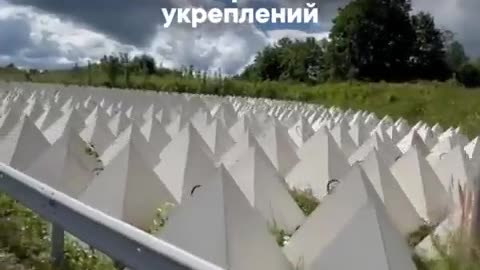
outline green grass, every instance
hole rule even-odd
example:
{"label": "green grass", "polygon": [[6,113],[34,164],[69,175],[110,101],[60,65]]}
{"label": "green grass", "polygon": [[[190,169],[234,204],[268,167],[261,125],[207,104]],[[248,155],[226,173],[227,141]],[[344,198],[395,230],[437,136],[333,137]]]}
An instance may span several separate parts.
{"label": "green grass", "polygon": [[50,226],[34,213],[3,194],[0,194],[0,267],[3,262],[13,269],[59,270],[60,269],[78,270],[91,269],[100,269],[104,270],[115,269],[113,262],[110,259],[98,252],[83,248],[75,241],[67,238],[65,249],[65,262],[63,266],[59,267],[54,267],[50,257],[50,250],[51,246],[50,237]]}
{"label": "green grass", "polygon": [[311,190],[302,191],[294,189],[289,191],[294,200],[306,216],[309,216],[317,207],[320,203],[318,199],[313,195]]}
{"label": "green grass", "polygon": [[452,233],[447,238],[447,240],[440,243],[438,239],[433,238],[436,251],[439,255],[433,259],[422,258],[418,256],[414,257],[418,270],[476,270],[480,269],[480,252],[479,245],[473,243],[470,239],[461,238],[457,231],[457,233]]}

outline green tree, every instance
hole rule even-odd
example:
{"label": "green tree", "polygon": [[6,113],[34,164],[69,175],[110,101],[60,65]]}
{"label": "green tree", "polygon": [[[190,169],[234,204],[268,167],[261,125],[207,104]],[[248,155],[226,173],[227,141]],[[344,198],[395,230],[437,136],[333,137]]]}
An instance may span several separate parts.
{"label": "green tree", "polygon": [[115,86],[117,81],[118,76],[121,70],[121,66],[120,61],[118,57],[112,55],[108,56],[105,55],[101,60],[101,66],[104,71],[107,74],[110,86]]}
{"label": "green tree", "polygon": [[331,75],[343,79],[353,70],[357,70],[356,75],[358,79],[375,80],[399,81],[408,79],[409,62],[415,42],[415,33],[410,20],[411,5],[410,0],[354,0],[342,9],[334,20],[330,35],[331,43],[329,47],[328,63]]}
{"label": "green tree", "polygon": [[140,56],[135,56],[132,60],[132,70],[137,73],[141,73],[151,75],[155,73],[156,73],[156,62],[154,58],[146,54],[144,54]]}
{"label": "green tree", "polygon": [[277,43],[272,46],[268,46],[256,55],[254,63],[245,69],[241,76],[242,78],[252,80],[288,80],[306,82],[317,82],[321,80],[324,67],[324,61],[325,41],[318,41],[313,38],[308,38],[305,40],[292,40],[288,38],[282,38]]}
{"label": "green tree", "polygon": [[475,87],[479,87],[480,85],[480,69],[479,69],[472,64],[468,63],[464,65],[463,65],[457,73],[456,76],[457,80],[461,83],[466,87],[470,88]]}
{"label": "green tree", "polygon": [[281,76],[282,79],[305,82],[314,81],[319,81],[320,79],[323,68],[323,63],[324,52],[319,42],[313,38],[308,38],[304,41],[296,40],[296,41],[283,45],[279,42],[279,48],[281,56],[281,67],[282,71]]}
{"label": "green tree", "polygon": [[449,44],[447,49],[446,56],[446,60],[452,70],[457,71],[465,64],[469,61],[469,59],[465,52],[464,46],[459,42],[458,41],[454,41],[450,44]]}
{"label": "green tree", "polygon": [[128,53],[121,53],[120,56],[120,62],[122,66],[124,74],[124,81],[126,86],[128,87],[132,84],[130,83],[131,67],[130,58]]}
{"label": "green tree", "polygon": [[262,50],[264,51],[259,52],[255,60],[255,64],[257,68],[259,76],[262,80],[277,80],[281,78],[282,72],[281,63],[282,65],[281,53],[276,47],[268,46]]}
{"label": "green tree", "polygon": [[415,79],[440,80],[446,80],[450,77],[452,73],[445,59],[446,55],[442,32],[436,28],[434,20],[432,16],[426,13],[421,12],[419,14],[412,16],[412,24],[416,34],[415,47],[414,45],[413,57],[411,57],[412,67],[412,75]]}
{"label": "green tree", "polygon": [[87,85],[92,85],[92,65],[90,60],[89,59],[87,66]]}

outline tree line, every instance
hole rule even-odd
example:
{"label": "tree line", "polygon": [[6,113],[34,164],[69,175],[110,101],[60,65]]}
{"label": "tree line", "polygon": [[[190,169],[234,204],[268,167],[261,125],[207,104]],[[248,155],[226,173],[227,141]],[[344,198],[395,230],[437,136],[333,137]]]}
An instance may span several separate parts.
{"label": "tree line", "polygon": [[473,62],[469,60],[461,43],[456,41],[452,32],[440,30],[435,24],[434,18],[430,14],[423,12],[412,14],[411,0],[354,0],[340,10],[333,22],[329,38],[318,41],[313,38],[302,40],[281,39],[276,44],[267,47],[257,54],[253,64],[249,65],[239,77],[250,80],[286,80],[313,83],[348,80],[401,82],[419,80],[431,80],[444,81],[455,78],[461,83],[468,87],[480,86],[480,61]]}
{"label": "tree line", "polygon": [[[462,44],[456,40],[453,33],[438,28],[433,17],[429,14],[424,12],[412,14],[411,0],[354,0],[339,11],[333,23],[328,39],[318,40],[311,38],[303,40],[295,40],[284,38],[258,52],[252,64],[234,78],[252,81],[289,81],[315,84],[333,81],[369,81],[404,82],[421,80],[436,81],[456,80],[467,87],[480,87],[480,59],[476,60],[469,59]],[[89,63],[87,67],[88,85],[98,70],[107,75],[107,86],[131,85],[131,76],[143,76],[143,85],[147,85],[151,76],[163,76],[186,77],[199,79],[205,82],[207,77],[224,78],[220,69],[213,74],[196,69],[192,66],[182,68],[178,70],[165,68],[158,64],[153,57],[145,54],[133,57],[125,53],[114,55],[106,55],[97,63]],[[72,72],[85,71],[76,64]],[[27,78],[38,71],[26,73]]]}

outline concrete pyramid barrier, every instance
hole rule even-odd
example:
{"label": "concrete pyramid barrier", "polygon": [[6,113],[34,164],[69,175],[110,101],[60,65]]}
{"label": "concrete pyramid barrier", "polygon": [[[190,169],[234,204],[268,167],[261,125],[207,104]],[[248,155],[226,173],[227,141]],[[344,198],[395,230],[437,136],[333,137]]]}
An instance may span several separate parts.
{"label": "concrete pyramid barrier", "polygon": [[165,185],[150,166],[132,140],[131,140],[110,163],[103,170],[99,171],[95,178],[81,194],[79,200],[114,217],[145,230],[152,226],[157,209],[161,207],[166,203],[176,203],[173,196]]}
{"label": "concrete pyramid barrier", "polygon": [[4,137],[0,138],[0,162],[7,164],[18,170],[24,171],[26,169],[46,150],[50,147],[49,143],[40,131],[30,119],[28,116],[24,116],[10,132]]}
{"label": "concrete pyramid barrier", "polygon": [[[409,250],[405,246],[405,238],[424,224],[435,227],[435,234],[445,239],[449,232],[463,227],[464,198],[471,193],[480,172],[480,149],[477,138],[469,142],[458,127],[445,128],[421,121],[410,125],[405,119],[379,116],[367,111],[356,111],[305,103],[240,97],[135,91],[114,91],[106,88],[64,87],[56,85],[11,83],[0,85],[0,137],[0,160],[75,198],[79,199],[113,217],[143,229],[148,229],[158,208],[168,202],[177,205],[162,236],[174,244],[227,269],[291,269],[300,263],[305,269],[413,269]],[[302,212],[290,193],[291,189],[311,191],[322,203],[307,219]],[[271,231],[294,233],[284,250],[288,261],[276,245]],[[427,237],[418,247],[432,249]]]}
{"label": "concrete pyramid barrier", "polygon": [[85,128],[85,124],[84,120],[77,111],[72,109],[66,112],[46,129],[44,130],[44,134],[48,141],[53,144],[66,132],[64,130],[73,129],[77,132]]}
{"label": "concrete pyramid barrier", "polygon": [[229,135],[228,131],[224,125],[220,120],[214,119],[210,124],[203,127],[204,128],[198,130],[200,134],[209,147],[213,155],[215,161],[220,160],[225,153],[232,148],[235,143],[234,139]]}
{"label": "concrete pyramid barrier", "polygon": [[161,153],[160,157],[161,161],[156,166],[154,170],[157,174],[164,182],[171,192],[177,202],[182,202],[183,198],[188,197],[197,185],[203,185],[209,182],[212,174],[216,169],[212,154],[208,146],[196,129],[192,124],[188,124],[165,148]]}
{"label": "concrete pyramid barrier", "polygon": [[262,136],[257,139],[259,143],[275,167],[282,176],[287,175],[290,171],[299,161],[299,159],[296,153],[297,148],[291,138],[288,134],[288,129],[276,120],[273,126],[272,126],[265,131]]}
{"label": "concrete pyramid barrier", "polygon": [[300,160],[287,176],[286,181],[290,187],[303,190],[307,189],[311,190],[316,197],[320,199],[327,193],[327,185],[329,181],[341,178],[350,167],[344,155],[327,129],[323,128],[315,134],[299,149],[298,153]]}
{"label": "concrete pyramid barrier", "polygon": [[303,223],[305,216],[290,195],[285,181],[278,173],[263,150],[257,145],[252,145],[229,170],[232,176],[252,206],[257,209],[268,222],[270,226],[292,232]]}
{"label": "concrete pyramid barrier", "polygon": [[141,129],[142,134],[144,135],[148,142],[152,153],[156,156],[159,156],[163,149],[169,144],[172,139],[170,135],[167,132],[165,128],[161,123],[155,116],[150,119],[146,120],[145,124]]}
{"label": "concrete pyramid barrier", "polygon": [[167,223],[159,234],[160,238],[219,266],[225,269],[253,269],[292,270],[291,266],[270,234],[264,220],[257,211],[252,208],[240,189],[225,169],[221,168],[210,176],[210,182],[196,188],[193,194],[189,194],[187,199],[173,211]]}
{"label": "concrete pyramid barrier", "polygon": [[383,161],[377,151],[374,149],[361,164],[361,166],[364,170],[385,206],[386,211],[396,227],[402,235],[405,238],[417,230],[423,225],[425,225],[423,221],[400,186],[397,181]]}
{"label": "concrete pyramid barrier", "polygon": [[458,207],[461,205],[461,201],[460,194],[465,193],[467,186],[473,183],[474,175],[474,171],[471,167],[468,157],[461,145],[457,145],[453,150],[446,154],[434,165],[433,169],[439,177],[439,179],[445,189],[449,194],[452,199],[454,204]]}
{"label": "concrete pyramid barrier", "polygon": [[356,151],[357,147],[355,143],[348,132],[349,131],[349,127],[347,121],[341,121],[332,129],[331,133],[333,137],[342,150],[345,155],[345,156],[349,157],[351,155]]}
{"label": "concrete pyramid barrier", "polygon": [[425,156],[429,155],[430,152],[428,147],[424,142],[423,140],[417,132],[416,130],[412,129],[406,136],[397,143],[397,146],[403,154],[409,151],[412,146],[415,146],[420,153]]}
{"label": "concrete pyramid barrier", "polygon": [[142,153],[145,157],[145,159],[152,167],[158,163],[160,159],[150,148],[148,143],[146,139],[141,132],[138,126],[133,123],[122,132],[102,154],[100,158],[106,166],[108,165],[123,148],[132,140],[136,146]]}
{"label": "concrete pyramid barrier", "polygon": [[38,158],[25,170],[25,173],[66,194],[76,198],[87,188],[95,176],[97,171],[103,168],[103,164],[94,151],[86,142],[82,140],[75,130],[71,129],[64,133],[54,144],[40,154]]}
{"label": "concrete pyramid barrier", "polygon": [[301,147],[314,133],[314,131],[311,125],[305,117],[299,117],[299,119],[294,125],[289,128],[288,132],[292,139],[295,144],[296,144],[297,148]]}
{"label": "concrete pyramid barrier", "polygon": [[107,118],[100,108],[96,107],[90,115],[85,119],[86,126],[80,131],[79,135],[87,142],[88,142],[94,146],[96,150],[101,156],[104,152],[116,138],[107,125]]}
{"label": "concrete pyramid barrier", "polygon": [[389,140],[382,141],[376,132],[371,137],[360,146],[348,159],[350,164],[357,162],[362,161],[367,157],[369,153],[375,149],[377,150],[387,166],[391,165],[402,156],[401,151]]}
{"label": "concrete pyramid barrier", "polygon": [[473,160],[472,159],[480,157],[480,149],[479,138],[478,136],[475,138],[464,147],[464,149],[469,158],[469,159]]}
{"label": "concrete pyramid barrier", "polygon": [[312,214],[298,231],[292,237],[289,242],[284,248],[285,253],[292,264],[303,269],[396,269],[400,270],[409,269],[416,269],[411,258],[411,253],[404,239],[392,223],[381,200],[369,180],[361,176],[360,167],[356,165],[335,190]]}
{"label": "concrete pyramid barrier", "polygon": [[449,207],[451,202],[447,192],[433,169],[430,165],[415,147],[413,147],[391,167],[391,171],[397,180],[399,184],[421,217],[432,224],[438,224],[447,216]]}

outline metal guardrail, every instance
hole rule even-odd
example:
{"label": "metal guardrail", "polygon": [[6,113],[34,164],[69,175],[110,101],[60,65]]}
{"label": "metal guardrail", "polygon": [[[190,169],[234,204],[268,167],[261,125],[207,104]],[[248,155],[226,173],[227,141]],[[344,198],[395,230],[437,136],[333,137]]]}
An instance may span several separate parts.
{"label": "metal guardrail", "polygon": [[197,270],[221,270],[223,269],[191,254],[153,236],[117,219],[111,217],[68,196],[0,162],[0,190],[30,209],[46,220],[52,223],[52,256],[58,260],[63,258],[64,238],[64,230],[96,249],[104,253],[121,264],[131,269],[142,270],[184,270],[188,269]]}

